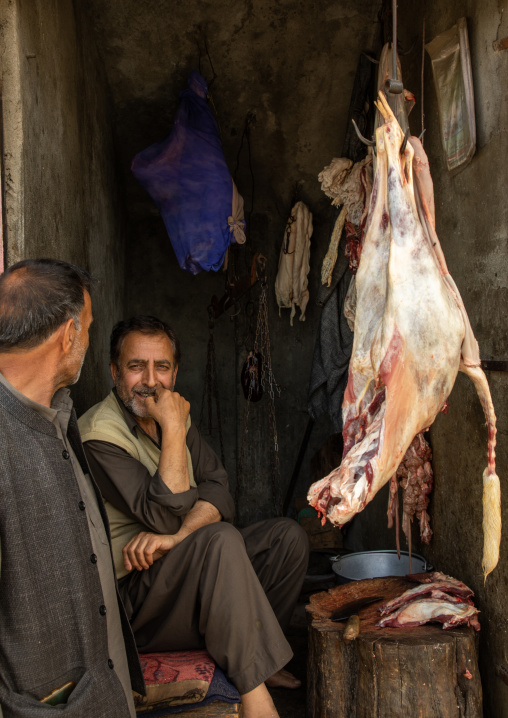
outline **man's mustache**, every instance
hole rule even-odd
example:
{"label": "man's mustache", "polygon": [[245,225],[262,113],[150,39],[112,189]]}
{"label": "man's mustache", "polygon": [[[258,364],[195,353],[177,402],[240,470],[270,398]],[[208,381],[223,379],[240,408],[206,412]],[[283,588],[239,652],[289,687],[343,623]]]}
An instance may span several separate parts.
{"label": "man's mustache", "polygon": [[156,392],[156,388],[144,388],[142,389],[134,389],[133,392],[137,394],[146,397],[152,396],[151,397],[155,396]]}

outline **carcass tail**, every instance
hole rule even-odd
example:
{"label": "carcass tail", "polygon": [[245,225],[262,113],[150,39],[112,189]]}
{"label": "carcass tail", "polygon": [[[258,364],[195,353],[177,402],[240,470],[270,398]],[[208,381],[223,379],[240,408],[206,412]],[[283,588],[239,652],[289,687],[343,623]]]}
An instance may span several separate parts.
{"label": "carcass tail", "polygon": [[485,580],[490,572],[496,567],[499,557],[499,551],[501,535],[501,504],[500,481],[496,473],[491,473],[488,467],[486,468],[483,475],[483,522],[484,544],[482,566]]}
{"label": "carcass tail", "polygon": [[483,370],[478,366],[467,366],[462,361],[460,369],[470,377],[475,386],[485,414],[488,430],[488,465],[483,474],[483,518],[484,548],[482,565],[485,579],[490,572],[496,567],[499,557],[499,550],[501,535],[501,511],[500,482],[496,473],[495,460],[496,432],[496,417],[487,380]]}

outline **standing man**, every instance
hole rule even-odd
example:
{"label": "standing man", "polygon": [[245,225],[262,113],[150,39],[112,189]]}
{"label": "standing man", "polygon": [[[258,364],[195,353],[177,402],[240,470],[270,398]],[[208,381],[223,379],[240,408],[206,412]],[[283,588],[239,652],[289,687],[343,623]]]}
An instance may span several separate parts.
{"label": "standing man", "polygon": [[227,475],[215,452],[205,443],[189,416],[190,404],[174,390],[180,357],[180,345],[171,327],[153,316],[138,316],[115,325],[111,337],[110,365],[115,389],[100,403],[81,416],[79,423],[87,458],[105,500],[111,526],[113,551],[119,585],[140,653],[205,647],[241,693],[245,718],[267,718],[278,715],[265,685],[295,687],[300,683],[283,668],[293,655],[281,628],[287,626],[300,591],[308,562],[308,546],[305,532],[290,519],[270,519],[239,531],[232,526],[233,502],[228,489]]}
{"label": "standing man", "polygon": [[2,441],[0,456],[0,703],[4,718],[35,718],[46,715],[50,709],[40,700],[68,683],[60,702],[67,702],[65,713],[70,718],[126,718],[135,714],[130,684],[144,694],[144,684],[133,639],[116,590],[105,512],[100,496],[90,477],[67,387],[78,380],[89,341],[89,329],[92,319],[90,274],[75,266],[54,259],[20,261],[0,276],[0,434]]}

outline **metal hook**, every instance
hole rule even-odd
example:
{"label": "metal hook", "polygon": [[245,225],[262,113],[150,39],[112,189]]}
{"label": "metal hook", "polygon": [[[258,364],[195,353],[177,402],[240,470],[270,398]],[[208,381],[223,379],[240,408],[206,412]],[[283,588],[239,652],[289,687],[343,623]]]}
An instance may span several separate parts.
{"label": "metal hook", "polygon": [[424,128],[418,138],[421,141],[425,132],[426,132],[426,127],[425,130]]}
{"label": "metal hook", "polygon": [[393,94],[403,94],[403,81],[397,79],[398,74],[397,71],[397,0],[392,0],[392,27],[393,31],[392,48],[392,77],[387,79],[386,84],[387,91]]}
{"label": "metal hook", "polygon": [[365,52],[361,53],[372,63],[375,64],[379,64],[379,60],[376,59],[371,56]]}
{"label": "metal hook", "polygon": [[403,142],[400,149],[400,154],[404,154],[407,144],[410,134],[410,129],[408,128],[405,134]]}
{"label": "metal hook", "polygon": [[398,49],[398,53],[399,57],[406,56],[412,53],[416,46],[416,39],[414,39],[409,49],[405,51],[399,50]]}
{"label": "metal hook", "polygon": [[234,307],[235,306],[238,306],[238,310],[234,313],[227,313],[231,321],[233,321],[233,319],[241,313],[241,307],[240,303],[235,303]]}
{"label": "metal hook", "polygon": [[352,122],[354,126],[355,130],[356,133],[358,137],[365,145],[370,146],[375,146],[376,142],[373,140],[369,140],[364,137],[361,133],[354,119],[352,119]]}

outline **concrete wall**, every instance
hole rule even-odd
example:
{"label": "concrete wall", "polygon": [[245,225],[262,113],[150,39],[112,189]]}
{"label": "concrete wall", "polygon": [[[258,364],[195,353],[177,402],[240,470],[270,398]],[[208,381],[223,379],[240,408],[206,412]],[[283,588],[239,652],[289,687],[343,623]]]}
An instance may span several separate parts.
{"label": "concrete wall", "polygon": [[[454,0],[447,3],[427,3],[426,32],[428,41],[450,27],[461,17],[467,18],[471,51],[476,109],[477,151],[470,165],[454,177],[447,173],[441,145],[436,97],[428,54],[425,59],[425,148],[429,156],[435,191],[437,229],[450,271],[460,290],[484,359],[508,359],[508,211],[506,202],[508,141],[508,51],[495,52],[492,42],[508,37],[508,2],[491,0],[480,2]],[[508,715],[508,614],[506,595],[508,583],[508,544],[506,528],[502,539],[499,565],[484,584],[481,568],[482,544],[482,474],[487,462],[487,433],[481,407],[472,383],[460,374],[451,395],[449,414],[438,416],[431,430],[431,439],[434,455],[435,489],[431,504],[431,513],[434,535],[428,554],[437,568],[460,578],[474,589],[482,626],[480,637],[481,664],[486,717],[501,718]],[[502,487],[503,524],[508,527],[508,411],[507,407],[508,373],[487,372],[498,421],[497,465]],[[422,33],[422,3],[413,2],[409,8],[401,9],[402,37],[409,38]],[[405,62],[405,83],[420,99],[420,47]],[[420,111],[417,105],[411,118],[414,135],[421,132]]]}
{"label": "concrete wall", "polygon": [[107,365],[107,341],[111,324],[122,315],[124,276],[124,212],[118,187],[111,119],[111,102],[92,32],[82,3],[62,0],[0,0],[0,34],[2,67],[4,154],[6,183],[7,263],[11,264],[23,258],[48,256],[72,262],[84,267],[100,280],[94,299],[94,322],[91,332],[91,344],[80,381],[73,392],[78,409],[82,410],[102,396],[109,385]]}
{"label": "concrete wall", "polygon": [[[169,132],[177,100],[189,70],[198,65],[196,33],[200,24],[206,29],[209,50],[218,76],[212,89],[229,167],[234,168],[247,111],[257,115],[251,137],[254,201],[247,248],[239,258],[239,273],[247,270],[253,250],[267,255],[273,368],[281,389],[277,415],[283,489],[289,479],[306,423],[307,387],[320,309],[314,304],[321,261],[327,249],[331,217],[329,204],[320,191],[316,175],[341,148],[356,61],[362,48],[378,52],[377,2],[306,3],[290,0],[280,3],[227,2],[183,4],[131,0],[72,2],[61,0],[0,0],[0,23],[3,91],[9,263],[26,256],[52,255],[84,265],[103,280],[97,293],[90,354],[77,393],[81,407],[99,398],[109,384],[106,355],[109,328],[123,313],[156,313],[173,323],[184,344],[177,388],[191,400],[193,417],[199,419],[208,335],[207,306],[213,294],[222,295],[225,278],[219,274],[190,276],[178,268],[158,212],[128,173],[135,153]],[[425,141],[435,185],[437,228],[451,273],[459,286],[484,358],[507,359],[508,218],[506,203],[508,102],[506,92],[508,52],[494,52],[492,42],[508,36],[507,0],[460,0],[424,4],[415,0],[400,5],[400,41],[406,49],[415,38],[417,48],[403,60],[404,82],[420,99],[422,9],[426,6],[427,40],[453,25],[460,16],[468,17],[476,99],[478,146],[473,162],[454,178],[448,175],[442,156],[435,94],[427,56],[425,75]],[[482,584],[481,477],[486,461],[487,436],[481,408],[471,384],[460,375],[450,398],[450,413],[438,417],[431,431],[436,482],[430,510],[435,537],[427,554],[435,566],[466,581],[476,592],[482,623],[480,645],[486,716],[497,718],[508,715],[507,540],[503,537],[499,567]],[[314,214],[310,284],[311,298],[306,321],[290,328],[287,312],[279,320],[272,286],[294,182]],[[239,369],[251,344],[256,322],[244,300],[239,317],[218,320],[215,332],[227,467],[234,483],[245,405],[238,383]],[[251,407],[246,483],[239,516],[243,522],[272,514],[271,484],[267,469],[269,428],[265,401]],[[508,411],[506,407],[507,374],[490,373],[489,380],[498,416],[498,472],[502,481],[504,522],[506,526]],[[385,502],[381,496],[366,509],[360,534],[366,548],[385,547],[395,539],[385,529]],[[129,233],[126,269],[123,273],[123,221],[114,156],[108,83],[113,95],[122,169],[126,175]],[[303,495],[309,480],[309,458],[332,429],[325,418],[314,431],[298,491]],[[252,182],[245,146],[239,162],[238,184],[251,210]],[[411,119],[414,133],[421,132],[418,105]],[[107,78],[95,49],[96,38],[107,66]],[[85,8],[92,8],[95,26],[92,34]],[[212,77],[205,55],[201,54],[203,74]],[[259,288],[250,295],[256,307]],[[218,447],[216,431],[211,442]]]}

